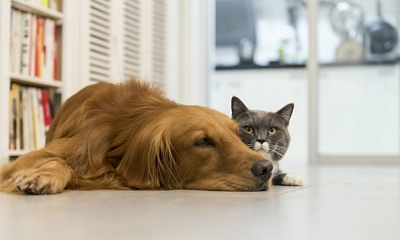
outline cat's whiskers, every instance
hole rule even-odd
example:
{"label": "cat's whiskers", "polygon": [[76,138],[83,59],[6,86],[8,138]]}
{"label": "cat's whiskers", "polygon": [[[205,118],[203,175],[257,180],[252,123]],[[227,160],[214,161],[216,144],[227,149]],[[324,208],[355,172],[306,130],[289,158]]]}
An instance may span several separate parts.
{"label": "cat's whiskers", "polygon": [[280,151],[278,150],[274,150],[274,154],[275,153],[282,157],[284,156],[285,152]]}
{"label": "cat's whiskers", "polygon": [[271,145],[272,149],[276,150],[282,153],[285,153],[287,150],[287,148],[277,145],[272,145],[272,147]]}
{"label": "cat's whiskers", "polygon": [[271,150],[272,153],[280,156],[281,157],[283,157],[283,154],[280,152],[274,149]]}
{"label": "cat's whiskers", "polygon": [[246,144],[246,147],[247,145],[250,149],[254,150],[254,148],[255,144],[249,143],[251,144]]}
{"label": "cat's whiskers", "polygon": [[284,156],[287,150],[287,148],[277,145],[272,145],[270,150],[273,155],[280,159],[281,158]]}
{"label": "cat's whiskers", "polygon": [[273,145],[271,146],[277,149],[286,149],[284,150],[288,149],[284,147],[279,145]]}

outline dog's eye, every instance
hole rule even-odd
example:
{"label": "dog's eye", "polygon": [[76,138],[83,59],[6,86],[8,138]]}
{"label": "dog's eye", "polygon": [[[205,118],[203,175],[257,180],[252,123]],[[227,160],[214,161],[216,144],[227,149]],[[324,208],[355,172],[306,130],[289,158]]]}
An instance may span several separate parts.
{"label": "dog's eye", "polygon": [[200,147],[211,147],[215,146],[212,140],[206,137],[204,138],[202,138],[196,142],[195,146]]}
{"label": "dog's eye", "polygon": [[245,131],[250,134],[253,134],[254,133],[254,129],[251,127],[244,127]]}
{"label": "dog's eye", "polygon": [[273,127],[268,129],[268,134],[270,135],[274,135],[276,133],[277,129]]}

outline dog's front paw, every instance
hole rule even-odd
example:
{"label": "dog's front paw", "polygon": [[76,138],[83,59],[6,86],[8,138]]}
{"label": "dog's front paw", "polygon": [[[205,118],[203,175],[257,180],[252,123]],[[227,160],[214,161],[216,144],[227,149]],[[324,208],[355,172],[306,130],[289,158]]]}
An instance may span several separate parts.
{"label": "dog's front paw", "polygon": [[42,195],[49,194],[53,194],[58,193],[62,191],[64,187],[62,182],[50,172],[46,171],[41,171],[37,169],[34,170],[22,171],[18,173],[15,177],[15,182],[17,189],[21,192],[28,194]]}
{"label": "dog's front paw", "polygon": [[298,175],[294,174],[285,174],[287,175],[283,178],[282,185],[291,186],[302,186],[304,183],[304,178]]}

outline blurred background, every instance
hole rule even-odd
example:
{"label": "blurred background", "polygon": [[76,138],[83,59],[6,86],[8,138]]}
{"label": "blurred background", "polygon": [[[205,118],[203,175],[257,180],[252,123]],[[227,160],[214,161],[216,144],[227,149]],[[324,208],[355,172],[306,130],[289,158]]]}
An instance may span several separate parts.
{"label": "blurred background", "polygon": [[[399,162],[399,98],[398,31],[399,1],[390,0],[342,1],[302,1],[298,0],[276,1],[236,1],[216,0],[216,30],[215,71],[209,83],[209,106],[229,114],[229,100],[232,95],[240,97],[251,108],[275,111],[287,103],[294,102],[295,108],[290,125],[290,131],[293,139],[286,160],[295,162],[376,163]],[[234,11],[241,12],[240,24],[233,24],[238,14]]]}

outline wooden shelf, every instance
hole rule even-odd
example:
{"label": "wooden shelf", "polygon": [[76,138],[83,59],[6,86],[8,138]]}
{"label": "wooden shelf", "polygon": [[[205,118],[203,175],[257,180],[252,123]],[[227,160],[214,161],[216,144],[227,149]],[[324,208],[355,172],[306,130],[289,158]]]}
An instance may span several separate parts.
{"label": "wooden shelf", "polygon": [[62,87],[62,82],[58,80],[49,80],[43,79],[36,77],[26,76],[19,74],[11,74],[10,76],[11,82],[29,85],[31,86],[44,87],[49,87],[58,88]]}
{"label": "wooden shelf", "polygon": [[50,18],[56,20],[57,25],[61,25],[63,17],[63,13],[55,10],[45,8],[39,5],[24,1],[20,0],[12,0],[11,3],[12,7],[13,7],[20,10],[32,13],[34,13],[41,16]]}
{"label": "wooden shelf", "polygon": [[8,154],[10,157],[17,156],[21,156],[29,152],[30,151],[24,150],[9,150]]}

